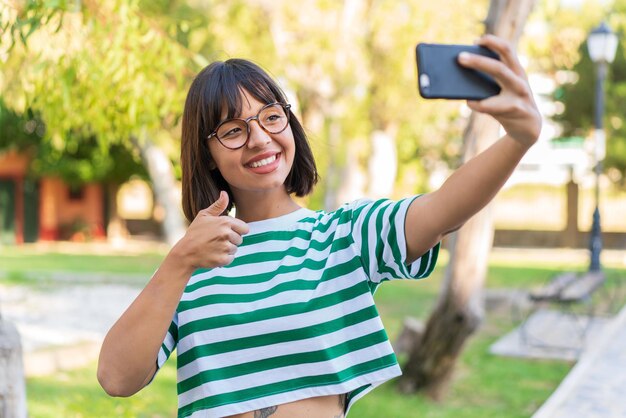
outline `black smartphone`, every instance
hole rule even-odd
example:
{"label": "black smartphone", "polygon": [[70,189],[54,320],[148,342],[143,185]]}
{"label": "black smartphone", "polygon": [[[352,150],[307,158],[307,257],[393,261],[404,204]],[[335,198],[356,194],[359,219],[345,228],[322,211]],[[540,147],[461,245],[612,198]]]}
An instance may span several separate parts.
{"label": "black smartphone", "polygon": [[491,76],[482,72],[463,67],[457,62],[458,54],[464,51],[489,57],[499,59],[496,53],[482,46],[469,45],[436,44],[420,43],[416,47],[416,57],[418,72],[418,82],[419,92],[422,97],[428,99],[436,99],[481,100],[500,93],[500,87]]}

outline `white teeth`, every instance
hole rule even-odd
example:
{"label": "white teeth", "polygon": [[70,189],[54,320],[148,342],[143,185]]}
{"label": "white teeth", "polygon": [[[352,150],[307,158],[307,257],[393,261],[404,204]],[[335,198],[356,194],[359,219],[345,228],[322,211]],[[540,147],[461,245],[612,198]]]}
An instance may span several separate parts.
{"label": "white teeth", "polygon": [[277,155],[274,155],[272,156],[262,160],[250,163],[250,166],[254,168],[256,168],[264,166],[273,162],[276,160]]}

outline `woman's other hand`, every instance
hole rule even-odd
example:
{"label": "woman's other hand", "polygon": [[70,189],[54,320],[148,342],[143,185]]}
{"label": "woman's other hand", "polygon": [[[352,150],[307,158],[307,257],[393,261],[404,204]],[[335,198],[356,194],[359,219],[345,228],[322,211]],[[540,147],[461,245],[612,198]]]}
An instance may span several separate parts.
{"label": "woman's other hand", "polygon": [[249,228],[245,222],[227,215],[223,215],[224,210],[228,207],[228,194],[222,190],[219,198],[210,206],[200,211],[190,225],[184,237],[175,245],[170,254],[179,259],[187,269],[192,271],[198,268],[213,268],[228,265],[233,261],[237,248],[243,241],[242,235],[248,234]]}

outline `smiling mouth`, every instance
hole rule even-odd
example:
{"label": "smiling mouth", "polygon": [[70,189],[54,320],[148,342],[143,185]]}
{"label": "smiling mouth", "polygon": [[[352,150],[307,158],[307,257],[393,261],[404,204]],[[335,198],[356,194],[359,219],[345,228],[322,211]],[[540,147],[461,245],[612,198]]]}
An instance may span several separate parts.
{"label": "smiling mouth", "polygon": [[268,165],[272,163],[279,157],[280,153],[278,153],[271,156],[269,157],[261,160],[250,163],[248,165],[253,168],[257,168],[262,167]]}

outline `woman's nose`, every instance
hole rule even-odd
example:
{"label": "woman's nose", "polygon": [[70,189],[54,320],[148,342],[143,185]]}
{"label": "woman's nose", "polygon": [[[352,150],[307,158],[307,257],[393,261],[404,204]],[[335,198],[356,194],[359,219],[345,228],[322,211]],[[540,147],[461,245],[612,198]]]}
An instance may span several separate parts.
{"label": "woman's nose", "polygon": [[253,120],[249,122],[250,136],[247,144],[249,148],[259,147],[263,146],[271,142],[271,138],[269,134],[262,128],[257,120]]}

